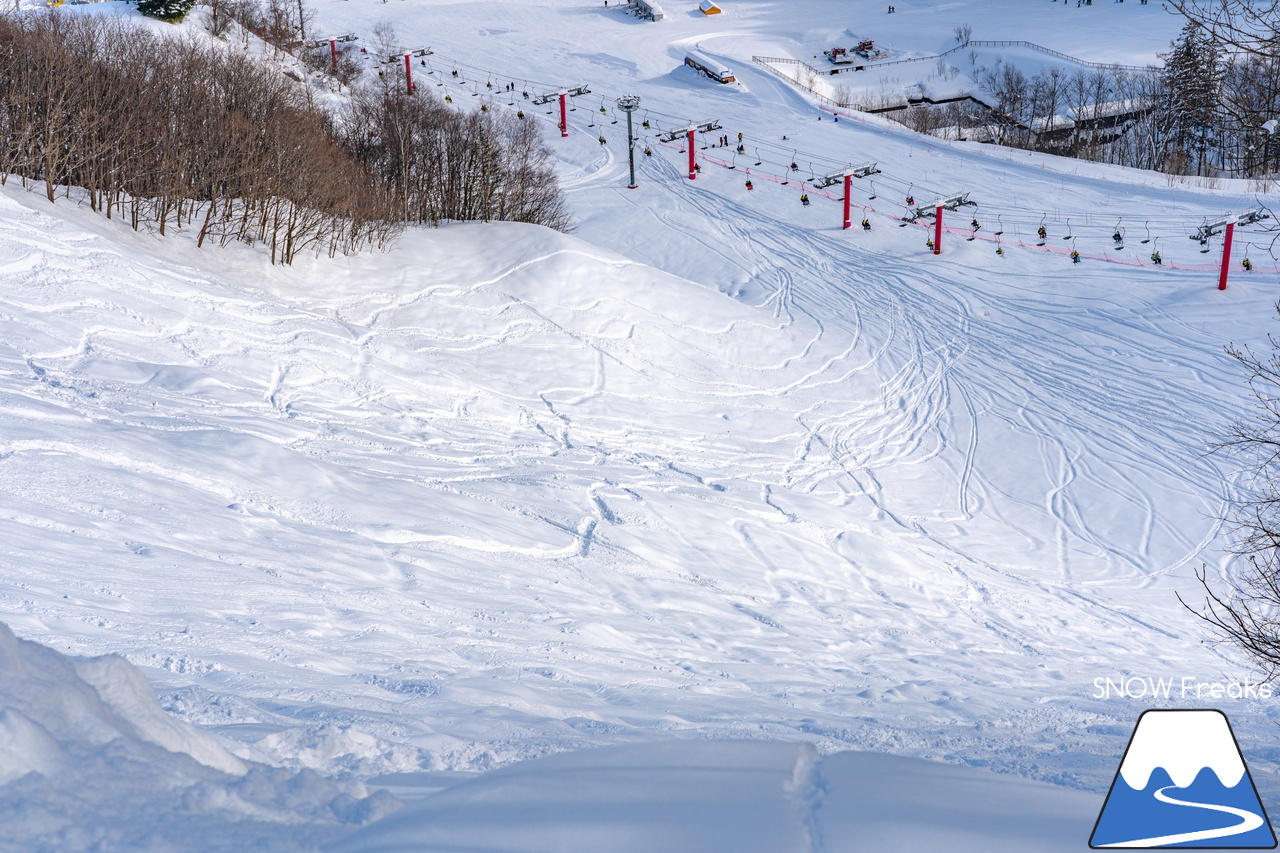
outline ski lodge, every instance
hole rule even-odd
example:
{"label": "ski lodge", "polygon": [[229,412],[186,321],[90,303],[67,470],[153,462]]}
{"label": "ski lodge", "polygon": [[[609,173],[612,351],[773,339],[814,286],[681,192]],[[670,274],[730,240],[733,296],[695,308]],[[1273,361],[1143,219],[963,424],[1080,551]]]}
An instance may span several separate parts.
{"label": "ski lodge", "polygon": [[652,21],[658,21],[664,19],[664,13],[662,9],[659,5],[648,0],[629,0],[628,5],[635,13],[638,17],[647,18]]}
{"label": "ski lodge", "polygon": [[721,63],[700,52],[691,50],[687,54],[684,61],[686,65],[690,66],[704,75],[722,84],[734,83],[736,78],[731,70]]}

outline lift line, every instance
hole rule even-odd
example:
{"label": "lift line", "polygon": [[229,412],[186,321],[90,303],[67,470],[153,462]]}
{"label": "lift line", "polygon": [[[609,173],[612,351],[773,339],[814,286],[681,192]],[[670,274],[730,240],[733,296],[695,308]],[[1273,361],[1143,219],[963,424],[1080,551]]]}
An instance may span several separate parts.
{"label": "lift line", "polygon": [[558,99],[560,108],[560,119],[559,126],[562,138],[568,136],[567,123],[566,98],[589,94],[590,90],[587,84],[546,93],[532,99],[532,103],[536,105],[544,105]]}
{"label": "lift line", "polygon": [[814,187],[820,189],[828,187],[842,181],[844,185],[844,208],[843,229],[851,228],[851,178],[863,178],[881,172],[876,167],[877,163],[868,163],[859,166],[826,175],[814,181]]}

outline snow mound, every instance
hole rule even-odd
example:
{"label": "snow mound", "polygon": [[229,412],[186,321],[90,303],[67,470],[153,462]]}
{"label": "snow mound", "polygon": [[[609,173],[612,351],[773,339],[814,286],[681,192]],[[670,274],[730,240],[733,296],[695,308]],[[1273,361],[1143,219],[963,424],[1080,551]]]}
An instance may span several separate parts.
{"label": "snow mound", "polygon": [[198,839],[198,850],[307,849],[351,830],[352,825],[376,818],[394,806],[394,799],[382,793],[368,798],[362,785],[342,786],[309,771],[299,773],[247,763],[233,756],[213,737],[165,714],[147,683],[133,665],[118,656],[75,659],[36,643],[19,639],[0,622],[0,823],[5,829],[0,851],[151,850],[191,850]]}
{"label": "snow mound", "polygon": [[740,853],[786,850],[881,851],[949,850],[953,853],[1036,850],[1045,853],[1081,849],[1099,803],[1096,796],[983,771],[875,753],[843,752],[821,759],[811,745],[795,742],[661,742],[595,749],[524,762],[451,787],[366,828],[328,849],[332,853],[427,853],[431,851],[503,853],[596,853],[637,853],[730,850]]}

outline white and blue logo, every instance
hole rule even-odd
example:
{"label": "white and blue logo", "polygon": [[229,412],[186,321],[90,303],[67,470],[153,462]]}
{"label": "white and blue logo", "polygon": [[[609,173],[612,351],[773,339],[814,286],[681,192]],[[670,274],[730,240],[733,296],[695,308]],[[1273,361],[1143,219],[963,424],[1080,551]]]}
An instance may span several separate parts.
{"label": "white and blue logo", "polygon": [[1278,844],[1225,714],[1215,710],[1147,710],[1140,717],[1089,841],[1091,848],[1162,848],[1273,849]]}

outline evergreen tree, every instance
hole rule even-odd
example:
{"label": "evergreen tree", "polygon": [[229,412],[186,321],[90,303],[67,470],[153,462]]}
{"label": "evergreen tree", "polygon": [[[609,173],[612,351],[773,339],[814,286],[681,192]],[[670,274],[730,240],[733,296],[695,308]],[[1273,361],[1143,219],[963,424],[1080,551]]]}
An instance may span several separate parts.
{"label": "evergreen tree", "polygon": [[1220,124],[1221,91],[1224,69],[1219,46],[1199,24],[1191,22],[1184,27],[1169,53],[1162,55],[1165,64],[1162,72],[1166,99],[1162,106],[1172,131],[1175,147],[1187,158],[1190,168],[1173,170],[1205,175],[1213,173],[1209,153],[1214,147]]}
{"label": "evergreen tree", "polygon": [[138,10],[144,15],[162,20],[175,22],[182,20],[194,5],[195,0],[137,0],[136,5]]}

